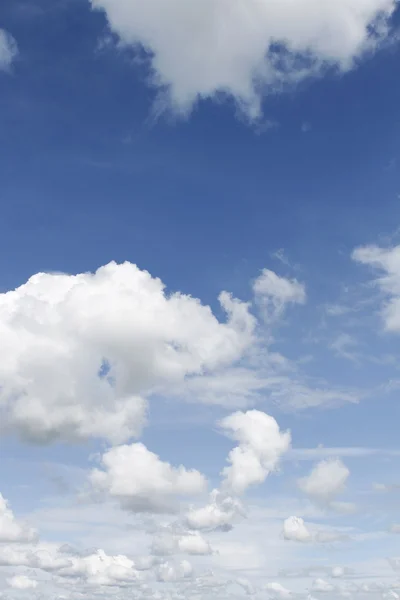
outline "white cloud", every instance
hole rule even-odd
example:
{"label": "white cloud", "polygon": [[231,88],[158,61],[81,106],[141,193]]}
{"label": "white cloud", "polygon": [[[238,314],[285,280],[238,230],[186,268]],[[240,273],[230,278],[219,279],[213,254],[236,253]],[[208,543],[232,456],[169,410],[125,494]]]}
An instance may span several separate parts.
{"label": "white cloud", "polygon": [[232,528],[233,523],[241,516],[244,517],[244,510],[238,499],[225,495],[215,488],[210,495],[210,502],[205,506],[198,508],[192,507],[187,513],[185,517],[185,522],[190,529],[197,530],[214,530],[219,529],[227,531]]}
{"label": "white cloud", "polygon": [[344,568],[340,566],[337,566],[332,568],[332,574],[331,572],[332,577],[336,578],[340,578],[341,577],[345,574],[345,570]]}
{"label": "white cloud", "polygon": [[153,538],[151,549],[152,554],[156,556],[166,556],[181,553],[192,555],[206,555],[211,554],[212,551],[210,545],[199,532],[187,532],[183,534],[175,534],[172,532],[166,531],[162,531]]}
{"label": "white cloud", "polygon": [[110,556],[106,554],[103,550],[99,549],[95,553],[84,556],[69,556],[69,565],[61,569],[57,572],[57,576],[64,577],[83,578],[89,585],[104,586],[108,586],[122,584],[128,582],[136,581],[141,576],[134,567],[134,562],[124,555]]}
{"label": "white cloud", "polygon": [[144,424],[146,409],[145,397],[153,393],[167,393],[183,384],[189,377],[222,369],[238,360],[252,343],[256,320],[249,313],[247,304],[243,304],[226,293],[221,293],[220,302],[227,316],[227,322],[219,322],[209,308],[196,299],[178,293],[167,294],[161,281],[129,263],[120,264],[110,263],[93,274],[67,275],[39,273],[14,291],[0,295],[0,405],[1,427],[16,431],[27,440],[44,443],[59,439],[67,441],[92,437],[102,437],[114,443],[124,442],[139,434]]}
{"label": "white cloud", "polygon": [[312,540],[312,537],[305,524],[303,519],[295,516],[291,516],[286,519],[283,524],[283,535],[286,540],[302,542],[308,542]]}
{"label": "white cloud", "polygon": [[304,304],[306,300],[306,293],[304,284],[300,283],[295,279],[291,280],[280,276],[268,269],[264,269],[261,274],[255,281],[253,285],[253,289],[256,300],[262,308],[267,322],[271,322],[282,316],[286,306],[289,304]]}
{"label": "white cloud", "polygon": [[376,270],[379,276],[374,280],[374,284],[378,287],[384,296],[384,299],[381,313],[386,331],[400,332],[400,246],[388,248],[381,248],[373,245],[356,248],[351,256],[355,261],[368,266]]}
{"label": "white cloud", "polygon": [[275,600],[284,600],[288,599],[292,597],[292,592],[277,582],[272,582],[265,585],[264,588],[268,593],[269,596]]}
{"label": "white cloud", "polygon": [[176,564],[169,562],[162,563],[157,570],[157,574],[159,581],[166,582],[175,582],[192,576],[193,571],[191,563],[186,560],[184,560]]}
{"label": "white cloud", "polygon": [[334,586],[330,583],[320,578],[318,578],[314,580],[312,588],[315,592],[331,592],[335,590]]}
{"label": "white cloud", "polygon": [[[189,112],[198,98],[212,97],[221,91],[231,95],[251,118],[259,116],[262,95],[271,88],[275,90],[288,82],[296,82],[312,74],[316,74],[329,64],[344,70],[351,68],[355,60],[369,49],[373,49],[387,36],[389,19],[396,6],[396,0],[340,0],[322,3],[318,0],[268,2],[264,0],[205,0],[196,4],[181,0],[166,3],[162,0],[149,0],[144,4],[139,0],[91,0],[92,8],[104,10],[110,26],[123,43],[136,48],[140,45],[151,55],[152,82],[158,86],[167,86],[173,107],[180,112]],[[278,52],[277,45],[282,45],[283,49]]]}
{"label": "white cloud", "polygon": [[197,532],[194,532],[183,535],[178,538],[178,547],[181,552],[186,553],[190,555],[206,555],[212,552],[210,544]]}
{"label": "white cloud", "polygon": [[157,455],[151,452],[141,443],[130,444],[111,448],[102,455],[101,460],[102,469],[93,469],[88,478],[94,491],[118,500],[123,508],[138,512],[167,512],[175,509],[176,496],[192,496],[205,491],[207,484],[205,477],[199,472],[195,470],[187,470],[184,466],[174,467],[166,462],[161,461]]}
{"label": "white cloud", "polygon": [[37,532],[32,528],[27,525],[17,521],[5,498],[4,498],[0,492],[0,542],[27,542],[34,541],[37,536]]}
{"label": "white cloud", "polygon": [[330,505],[335,497],[344,491],[346,482],[350,473],[348,469],[340,459],[327,459],[317,464],[308,476],[298,480],[298,487],[314,501],[322,505]]}
{"label": "white cloud", "polygon": [[25,575],[16,575],[6,580],[8,584],[12,589],[23,590],[33,589],[38,586],[38,582],[29,577]]}
{"label": "white cloud", "polygon": [[12,63],[18,52],[17,45],[13,37],[5,30],[0,28],[0,70],[7,70]]}
{"label": "white cloud", "polygon": [[250,485],[262,483],[271,471],[277,468],[281,455],[289,450],[291,439],[290,432],[281,432],[278,424],[274,418],[259,410],[250,410],[246,412],[237,412],[221,420],[220,427],[233,439],[238,441],[238,446],[231,450],[228,456],[229,466],[224,468],[222,474],[224,478],[223,487],[237,494],[243,493]]}

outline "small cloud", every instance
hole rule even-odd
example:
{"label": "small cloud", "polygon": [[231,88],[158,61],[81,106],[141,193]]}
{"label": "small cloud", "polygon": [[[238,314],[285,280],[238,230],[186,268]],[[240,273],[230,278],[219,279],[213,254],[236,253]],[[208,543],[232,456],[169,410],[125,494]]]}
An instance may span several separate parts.
{"label": "small cloud", "polygon": [[302,133],[306,133],[310,131],[311,129],[311,124],[308,122],[303,122],[301,126],[301,131]]}
{"label": "small cloud", "polygon": [[0,70],[6,71],[10,68],[13,61],[18,53],[18,49],[17,44],[15,40],[12,35],[3,29],[0,29]]}

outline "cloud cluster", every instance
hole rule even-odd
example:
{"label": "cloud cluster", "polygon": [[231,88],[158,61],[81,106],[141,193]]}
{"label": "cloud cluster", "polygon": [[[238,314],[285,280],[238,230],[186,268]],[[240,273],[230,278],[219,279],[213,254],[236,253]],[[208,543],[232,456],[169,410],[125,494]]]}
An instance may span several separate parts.
{"label": "cloud cluster", "polygon": [[139,0],[91,0],[92,8],[104,11],[111,29],[119,38],[122,44],[146,51],[151,67],[151,81],[154,85],[166,87],[174,109],[187,114],[199,98],[213,97],[221,92],[231,96],[250,118],[259,117],[261,110],[261,99],[266,90],[279,88],[286,83],[293,83],[320,72],[329,64],[343,70],[349,69],[364,52],[375,49],[388,35],[389,22],[396,5],[396,0],[339,0],[335,2],[321,2],[317,0],[282,0],[278,2],[263,0],[205,0],[195,4],[182,0],[167,3],[162,0],[149,0],[144,4]]}
{"label": "cloud cluster", "polygon": [[208,307],[201,304],[199,300],[177,293],[168,295],[162,282],[129,263],[119,264],[111,263],[92,274],[68,275],[39,273],[16,290],[0,295],[0,421],[2,430],[14,430],[30,441],[45,443],[59,439],[68,441],[99,436],[113,443],[122,443],[141,433],[146,414],[146,397],[154,393],[167,393],[185,383],[187,377],[222,369],[238,361],[253,341],[256,319],[250,314],[248,305],[235,300],[227,293],[221,293],[220,303],[227,316],[226,322],[219,322]]}

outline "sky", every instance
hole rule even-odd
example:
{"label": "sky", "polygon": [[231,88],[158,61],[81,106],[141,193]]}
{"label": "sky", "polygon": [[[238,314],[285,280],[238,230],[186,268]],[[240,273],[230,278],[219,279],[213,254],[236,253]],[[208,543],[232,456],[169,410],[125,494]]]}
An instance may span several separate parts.
{"label": "sky", "polygon": [[2,0],[0,14],[0,600],[144,600],[395,600],[400,598],[399,347],[400,325],[400,81],[398,77],[400,10],[395,0],[14,0]]}

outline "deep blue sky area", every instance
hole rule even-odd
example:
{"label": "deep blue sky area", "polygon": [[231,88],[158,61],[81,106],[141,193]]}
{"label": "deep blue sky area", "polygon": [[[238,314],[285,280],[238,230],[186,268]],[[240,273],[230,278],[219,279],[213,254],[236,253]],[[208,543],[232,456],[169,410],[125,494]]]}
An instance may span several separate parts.
{"label": "deep blue sky area", "polygon": [[264,266],[271,252],[283,246],[293,261],[306,265],[314,282],[317,278],[322,294],[329,288],[329,270],[344,267],[338,249],[347,254],[354,245],[372,240],[379,231],[394,232],[398,215],[399,96],[398,47],[385,48],[350,73],[309,80],[290,92],[264,98],[264,116],[278,125],[262,134],[235,118],[234,106],[203,101],[196,107],[189,121],[151,120],[151,105],[155,94],[143,85],[146,74],[129,53],[99,44],[107,33],[104,15],[90,11],[85,1],[29,4],[2,2],[0,20],[18,41],[20,53],[10,74],[1,74],[0,110],[2,159],[0,163],[2,213],[0,236],[0,261],[3,290],[16,285],[38,270],[90,271],[109,260],[129,260],[161,277],[173,288],[184,289],[195,295],[206,292],[209,302],[224,285],[237,291]]}

